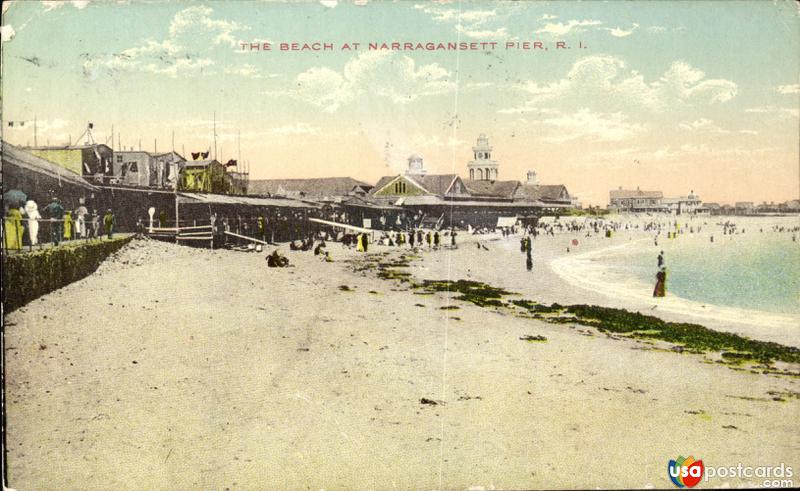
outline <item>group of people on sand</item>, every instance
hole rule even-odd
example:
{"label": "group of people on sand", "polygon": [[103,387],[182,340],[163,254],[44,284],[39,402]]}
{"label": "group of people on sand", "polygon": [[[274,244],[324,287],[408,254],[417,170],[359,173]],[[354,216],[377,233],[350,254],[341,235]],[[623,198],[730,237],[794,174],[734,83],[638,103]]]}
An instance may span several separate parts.
{"label": "group of people on sand", "polygon": [[[67,210],[58,198],[54,197],[49,205],[40,211],[38,204],[33,200],[27,200],[23,206],[11,206],[6,210],[3,229],[4,245],[7,250],[21,250],[26,243],[31,247],[41,246],[39,234],[41,221],[49,224],[49,241],[58,246],[61,242],[76,239],[100,239],[101,222],[104,230],[109,239],[113,238],[115,222],[113,211],[109,208],[102,218],[96,209],[90,213],[87,207],[82,204],[75,210]],[[44,212],[47,218],[40,213]]]}

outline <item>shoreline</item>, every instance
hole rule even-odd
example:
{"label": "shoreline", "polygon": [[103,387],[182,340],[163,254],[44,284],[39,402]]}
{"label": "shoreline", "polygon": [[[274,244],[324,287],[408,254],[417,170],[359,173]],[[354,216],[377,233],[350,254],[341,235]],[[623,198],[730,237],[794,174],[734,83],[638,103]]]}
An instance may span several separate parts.
{"label": "shoreline", "polygon": [[[720,305],[688,299],[669,293],[667,297],[655,299],[650,294],[652,286],[630,276],[618,277],[608,280],[604,278],[610,271],[607,263],[602,260],[625,249],[645,250],[651,239],[643,238],[638,240],[574,255],[555,258],[550,261],[552,271],[570,284],[599,294],[629,303],[631,308],[640,309],[648,308],[713,323],[715,327],[746,336],[800,347],[800,316]],[[757,325],[753,321],[747,319],[757,319]]]}

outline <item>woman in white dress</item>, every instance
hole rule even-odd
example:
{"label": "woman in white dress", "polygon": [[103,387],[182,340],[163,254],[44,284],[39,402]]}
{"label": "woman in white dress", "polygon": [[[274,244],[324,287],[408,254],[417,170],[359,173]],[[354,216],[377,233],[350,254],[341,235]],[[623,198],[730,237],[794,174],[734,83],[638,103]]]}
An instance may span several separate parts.
{"label": "woman in white dress", "polygon": [[25,206],[25,213],[28,219],[28,228],[30,243],[33,247],[38,244],[38,232],[39,226],[38,222],[42,217],[39,213],[37,204],[32,200],[28,200]]}

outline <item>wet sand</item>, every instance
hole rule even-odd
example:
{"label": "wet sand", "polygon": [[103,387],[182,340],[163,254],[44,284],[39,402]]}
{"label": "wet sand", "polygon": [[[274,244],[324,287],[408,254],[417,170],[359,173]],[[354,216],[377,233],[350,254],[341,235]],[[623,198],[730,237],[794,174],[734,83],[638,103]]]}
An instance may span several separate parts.
{"label": "wet sand", "polygon": [[[702,356],[652,350],[648,344],[605,336],[587,328],[547,324],[453,300],[444,294],[418,295],[398,283],[355,271],[345,260],[358,254],[331,243],[334,263],[324,263],[309,252],[285,252],[296,267],[268,270],[263,254],[203,250],[138,240],[101,266],[96,273],[13,312],[5,319],[9,486],[19,489],[384,489],[668,487],[667,460],[690,454],[710,465],[788,465],[800,470],[798,378],[761,375],[703,362]],[[479,250],[462,233],[459,250],[425,252],[408,268],[417,278],[473,278],[525,293],[528,299],[563,302],[570,294],[588,304],[604,297],[571,288],[540,259],[529,274],[517,247],[519,265],[488,275],[503,243],[480,237],[491,251]],[[551,247],[555,258],[561,242],[541,238],[537,253]],[[521,341],[527,335],[547,337],[546,343]],[[740,486],[748,481],[718,480],[712,484]],[[395,250],[376,246],[370,252]],[[507,239],[518,247],[518,236]]]}

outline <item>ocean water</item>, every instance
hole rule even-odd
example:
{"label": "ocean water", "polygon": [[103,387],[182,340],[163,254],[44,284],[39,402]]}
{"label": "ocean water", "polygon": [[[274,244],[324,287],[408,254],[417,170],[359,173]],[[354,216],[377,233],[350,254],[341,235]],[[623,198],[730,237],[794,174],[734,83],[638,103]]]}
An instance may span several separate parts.
{"label": "ocean water", "polygon": [[615,274],[622,276],[630,275],[643,282],[654,286],[659,251],[663,250],[668,273],[667,282],[668,296],[676,296],[701,303],[777,313],[800,314],[800,242],[793,242],[791,233],[756,232],[728,236],[715,232],[715,242],[711,243],[707,234],[686,234],[670,240],[660,236],[659,246],[652,245],[643,250],[630,250],[623,254],[615,254],[610,259],[609,266]]}

